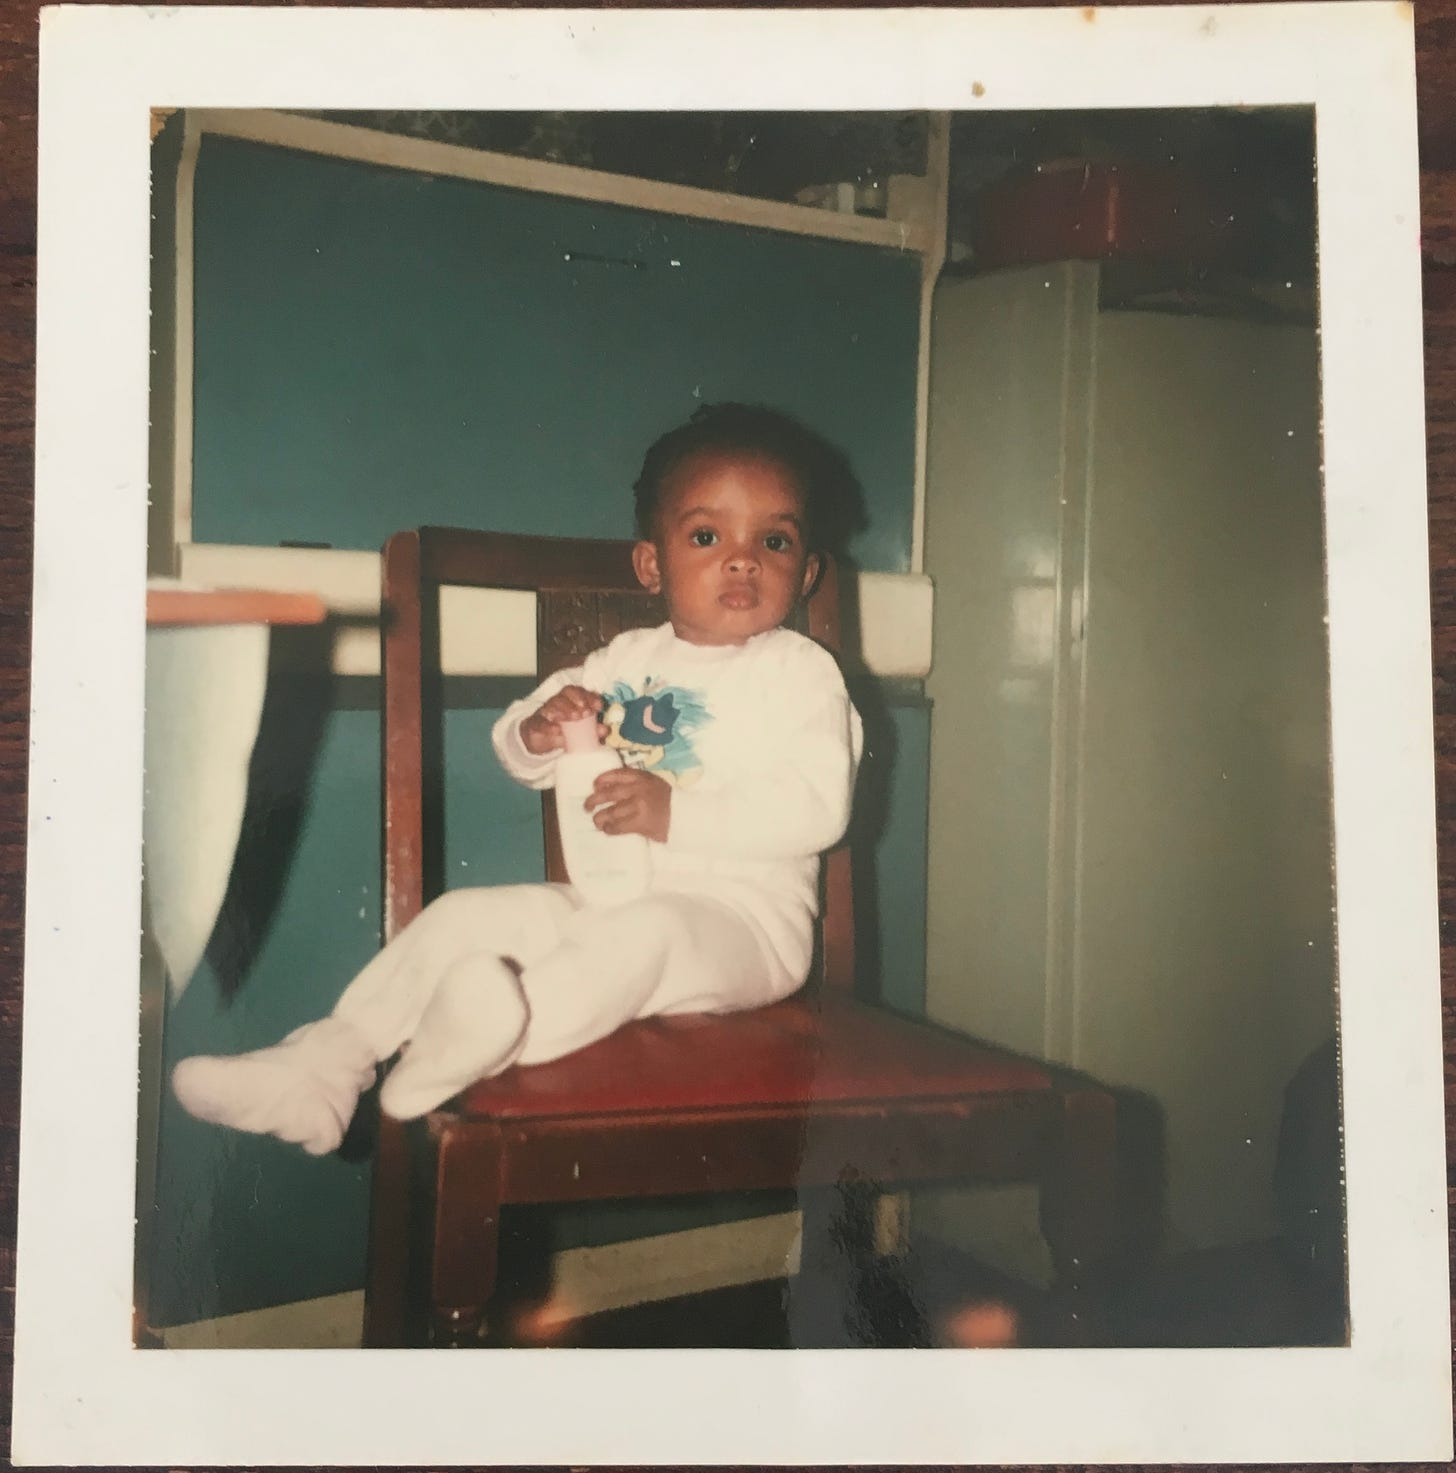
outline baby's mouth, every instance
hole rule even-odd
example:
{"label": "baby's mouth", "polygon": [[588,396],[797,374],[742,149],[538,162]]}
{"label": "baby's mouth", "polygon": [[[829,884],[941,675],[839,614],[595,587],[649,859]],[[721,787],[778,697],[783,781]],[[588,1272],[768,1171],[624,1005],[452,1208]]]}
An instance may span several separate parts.
{"label": "baby's mouth", "polygon": [[725,590],[719,596],[719,603],[729,610],[740,611],[752,609],[758,605],[759,597],[757,590],[747,585],[736,585]]}

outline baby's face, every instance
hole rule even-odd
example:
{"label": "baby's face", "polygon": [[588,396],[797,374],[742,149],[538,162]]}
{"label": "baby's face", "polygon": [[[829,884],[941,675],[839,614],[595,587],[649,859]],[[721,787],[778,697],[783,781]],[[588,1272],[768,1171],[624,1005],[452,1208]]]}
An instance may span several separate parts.
{"label": "baby's face", "polygon": [[819,561],[805,549],[803,497],[791,476],[774,461],[748,456],[705,452],[682,463],[662,491],[654,540],[637,543],[634,556],[638,577],[647,590],[664,594],[675,633],[687,642],[706,645],[738,645],[783,623],[816,574]]}

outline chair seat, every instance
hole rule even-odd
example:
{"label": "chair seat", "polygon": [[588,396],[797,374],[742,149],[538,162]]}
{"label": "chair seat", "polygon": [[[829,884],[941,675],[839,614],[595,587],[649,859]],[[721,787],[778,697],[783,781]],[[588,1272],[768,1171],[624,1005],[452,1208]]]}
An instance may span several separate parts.
{"label": "chair seat", "polygon": [[697,1014],[655,1018],[628,1025],[606,1039],[552,1063],[514,1067],[469,1089],[455,1107],[463,1115],[514,1121],[675,1109],[722,1111],[777,1107],[849,1105],[894,1100],[898,1106],[945,1101],[948,1097],[1047,1091],[1053,1082],[1042,1068],[938,1028],[850,1000],[826,995],[814,998],[798,997],[761,1009],[726,1016]]}

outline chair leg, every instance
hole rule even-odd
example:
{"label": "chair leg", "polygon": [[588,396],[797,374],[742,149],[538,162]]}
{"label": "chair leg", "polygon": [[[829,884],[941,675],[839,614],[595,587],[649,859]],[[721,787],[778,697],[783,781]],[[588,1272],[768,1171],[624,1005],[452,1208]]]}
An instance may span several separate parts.
{"label": "chair leg", "polygon": [[448,1349],[483,1345],[491,1330],[487,1314],[496,1286],[501,1197],[502,1140],[498,1129],[475,1123],[464,1129],[449,1116],[432,1117],[431,1129],[436,1141],[433,1236],[430,1271],[430,1344]]}
{"label": "chair leg", "polygon": [[373,1171],[363,1345],[373,1348],[401,1347],[411,1342],[408,1321],[409,1282],[411,1277],[412,1189],[411,1143],[404,1125],[380,1114]]}
{"label": "chair leg", "polygon": [[433,1306],[429,1342],[432,1349],[466,1349],[483,1347],[487,1342],[487,1320],[484,1310],[478,1306],[453,1307]]}
{"label": "chair leg", "polygon": [[854,1343],[851,1326],[858,1300],[858,1284],[863,1257],[865,1235],[862,1224],[855,1224],[853,1207],[848,1211],[838,1186],[803,1187],[799,1195],[802,1224],[799,1273],[789,1286],[786,1314],[789,1343],[795,1349],[837,1348]]}
{"label": "chair leg", "polygon": [[1062,1097],[1061,1129],[1051,1165],[1041,1181],[1040,1222],[1056,1270],[1053,1297],[1060,1338],[1073,1345],[1096,1341],[1092,1292],[1111,1265],[1116,1247],[1116,1165],[1115,1102],[1110,1095],[1095,1089],[1069,1089]]}
{"label": "chair leg", "polygon": [[904,1348],[928,1344],[928,1330],[913,1291],[906,1278],[903,1256],[881,1252],[882,1229],[879,1210],[882,1194],[878,1182],[848,1178],[831,1187],[801,1192],[803,1228],[800,1272],[787,1307],[791,1342],[798,1348],[875,1347]]}

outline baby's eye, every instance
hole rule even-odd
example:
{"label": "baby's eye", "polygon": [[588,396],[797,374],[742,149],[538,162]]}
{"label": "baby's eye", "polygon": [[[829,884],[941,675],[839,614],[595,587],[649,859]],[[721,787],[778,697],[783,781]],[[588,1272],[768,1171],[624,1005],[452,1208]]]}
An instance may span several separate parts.
{"label": "baby's eye", "polygon": [[790,535],[782,533],[770,533],[764,540],[766,548],[772,552],[782,552],[789,551],[794,544]]}
{"label": "baby's eye", "polygon": [[707,547],[717,543],[717,534],[710,528],[697,528],[690,535],[690,540],[693,545],[700,547]]}

